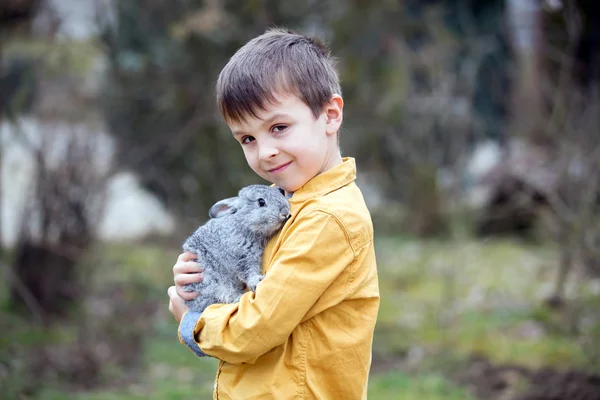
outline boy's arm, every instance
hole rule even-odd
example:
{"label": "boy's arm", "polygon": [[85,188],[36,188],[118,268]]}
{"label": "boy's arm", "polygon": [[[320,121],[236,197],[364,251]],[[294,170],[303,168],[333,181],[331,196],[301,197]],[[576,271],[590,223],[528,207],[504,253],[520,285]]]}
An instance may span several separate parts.
{"label": "boy's arm", "polygon": [[[207,354],[230,363],[252,363],[258,357],[275,347],[285,342],[293,330],[306,316],[308,312],[331,284],[353,261],[355,256],[342,224],[334,215],[321,211],[314,211],[294,221],[295,226],[276,253],[266,277],[257,288],[256,293],[248,292],[241,299],[239,303],[210,305],[201,315],[195,315],[190,311],[184,317],[180,326],[180,337],[198,355]],[[345,297],[351,274],[347,274],[349,280],[339,285],[339,289],[330,300],[330,306],[341,302]]]}

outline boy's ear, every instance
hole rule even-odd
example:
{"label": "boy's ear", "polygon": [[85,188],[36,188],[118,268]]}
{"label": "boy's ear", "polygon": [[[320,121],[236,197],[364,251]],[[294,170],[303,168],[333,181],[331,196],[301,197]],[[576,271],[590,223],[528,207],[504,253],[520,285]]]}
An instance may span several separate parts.
{"label": "boy's ear", "polygon": [[337,94],[333,94],[331,98],[325,107],[326,121],[326,133],[331,135],[337,133],[341,126],[343,118],[343,107],[344,103],[342,97]]}

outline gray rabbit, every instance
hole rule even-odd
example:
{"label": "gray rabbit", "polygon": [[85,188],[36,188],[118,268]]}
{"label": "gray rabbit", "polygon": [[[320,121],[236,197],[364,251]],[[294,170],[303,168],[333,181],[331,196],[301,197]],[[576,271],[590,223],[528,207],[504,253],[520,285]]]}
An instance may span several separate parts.
{"label": "gray rabbit", "polygon": [[201,295],[192,300],[186,301],[186,305],[193,311],[201,312],[211,304],[237,302],[247,289],[254,291],[263,278],[262,271],[262,255],[268,240],[281,229],[289,216],[290,210],[288,201],[278,188],[261,185],[251,185],[241,189],[236,197],[221,200],[211,207],[209,213],[211,219],[197,229],[183,244],[183,250],[197,254],[197,260],[204,270],[203,275],[203,282],[185,285],[185,291],[198,291]]}

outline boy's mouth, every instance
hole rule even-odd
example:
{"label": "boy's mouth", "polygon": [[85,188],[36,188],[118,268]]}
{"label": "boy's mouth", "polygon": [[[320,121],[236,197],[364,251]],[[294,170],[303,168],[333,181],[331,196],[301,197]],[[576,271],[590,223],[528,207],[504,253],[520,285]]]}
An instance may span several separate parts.
{"label": "boy's mouth", "polygon": [[281,164],[273,168],[268,170],[269,173],[277,173],[281,172],[287,168],[291,163],[293,161],[288,162],[283,164]]}

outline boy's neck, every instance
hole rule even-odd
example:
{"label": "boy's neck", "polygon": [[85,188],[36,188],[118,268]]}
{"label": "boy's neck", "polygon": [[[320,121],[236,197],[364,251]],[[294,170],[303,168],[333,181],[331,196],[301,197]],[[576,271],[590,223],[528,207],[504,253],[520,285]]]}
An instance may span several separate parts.
{"label": "boy's neck", "polygon": [[322,173],[336,166],[341,164],[343,162],[341,154],[339,150],[337,150],[334,154],[328,168],[327,168],[320,172]]}
{"label": "boy's neck", "polygon": [[[324,168],[316,175],[311,180],[323,173],[336,166],[341,164],[343,162],[341,154],[339,150],[339,148],[334,154],[328,161],[328,162]],[[284,191],[284,195],[288,198],[292,196],[294,192],[290,192]],[[307,183],[310,182],[309,180]]]}

